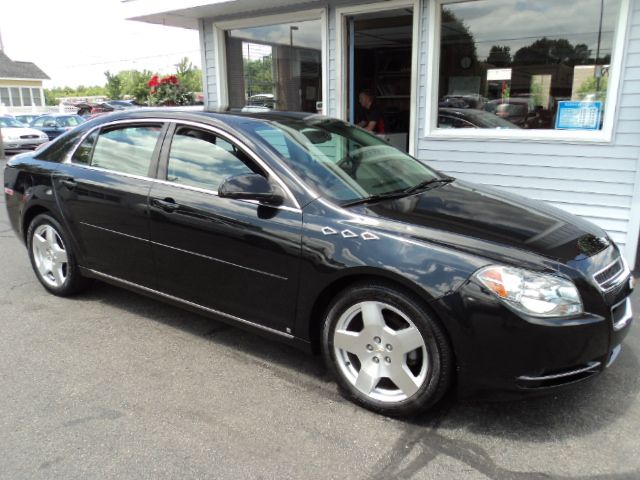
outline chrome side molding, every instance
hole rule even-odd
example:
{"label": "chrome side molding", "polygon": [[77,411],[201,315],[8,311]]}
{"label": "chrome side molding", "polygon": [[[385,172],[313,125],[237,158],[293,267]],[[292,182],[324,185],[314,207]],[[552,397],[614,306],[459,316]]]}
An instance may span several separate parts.
{"label": "chrome side molding", "polygon": [[518,380],[529,381],[541,381],[552,380],[561,378],[568,377],[582,373],[589,372],[595,370],[601,366],[601,362],[589,362],[587,366],[583,368],[561,373],[544,376],[522,376],[518,377]]}
{"label": "chrome side molding", "polygon": [[295,339],[294,335],[287,332],[283,332],[236,316],[191,302],[187,300],[131,282],[92,269],[84,268],[87,272],[99,279],[101,278],[107,281],[114,282],[126,286],[142,290],[157,296],[189,306],[201,310],[205,312],[224,317],[235,322],[242,324],[277,335],[290,339]]}

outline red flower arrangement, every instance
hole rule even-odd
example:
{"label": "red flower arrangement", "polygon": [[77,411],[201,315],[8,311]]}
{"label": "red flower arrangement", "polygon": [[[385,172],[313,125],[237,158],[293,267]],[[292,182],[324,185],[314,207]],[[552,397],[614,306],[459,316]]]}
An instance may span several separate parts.
{"label": "red flower arrangement", "polygon": [[183,105],[193,103],[193,95],[186,90],[180,83],[179,78],[174,74],[159,78],[158,75],[153,75],[147,84],[150,89],[149,103],[152,105]]}
{"label": "red flower arrangement", "polygon": [[157,87],[159,84],[158,77],[157,75],[153,75],[147,84],[150,88]]}

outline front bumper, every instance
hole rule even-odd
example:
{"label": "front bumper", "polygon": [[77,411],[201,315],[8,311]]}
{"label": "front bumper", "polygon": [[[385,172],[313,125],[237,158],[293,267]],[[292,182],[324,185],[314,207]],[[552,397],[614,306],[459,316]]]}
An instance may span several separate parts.
{"label": "front bumper", "polygon": [[633,316],[629,298],[632,288],[629,280],[620,290],[613,305],[605,307],[599,314],[585,313],[579,317],[566,320],[527,318],[507,307],[494,296],[476,283],[469,281],[456,293],[440,299],[434,306],[443,320],[453,343],[458,369],[458,389],[461,396],[515,396],[547,391],[582,381],[597,375],[614,362],[620,352],[622,341],[629,331]]}
{"label": "front bumper", "polygon": [[4,145],[3,144],[5,151],[12,150],[34,149],[42,144],[48,142],[50,138],[46,137],[47,138],[39,138],[13,139],[11,140],[3,139]]}

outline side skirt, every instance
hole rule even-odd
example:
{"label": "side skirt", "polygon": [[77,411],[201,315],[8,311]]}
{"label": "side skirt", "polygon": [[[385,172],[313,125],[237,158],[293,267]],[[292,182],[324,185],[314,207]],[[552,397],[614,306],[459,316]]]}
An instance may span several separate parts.
{"label": "side skirt", "polygon": [[153,298],[213,319],[270,338],[275,339],[307,352],[312,353],[311,343],[301,339],[289,333],[283,332],[213,309],[149,288],[94,270],[83,267],[80,267],[81,274],[87,277],[96,279]]}

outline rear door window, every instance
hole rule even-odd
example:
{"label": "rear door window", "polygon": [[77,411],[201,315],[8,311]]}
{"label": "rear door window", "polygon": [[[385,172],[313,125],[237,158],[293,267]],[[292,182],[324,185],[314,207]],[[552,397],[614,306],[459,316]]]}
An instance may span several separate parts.
{"label": "rear door window", "polygon": [[[141,176],[148,176],[149,169],[162,129],[162,125],[131,126],[111,128],[101,131],[97,138],[90,164],[91,166],[127,174]],[[82,159],[82,153],[80,153],[79,159]]]}

